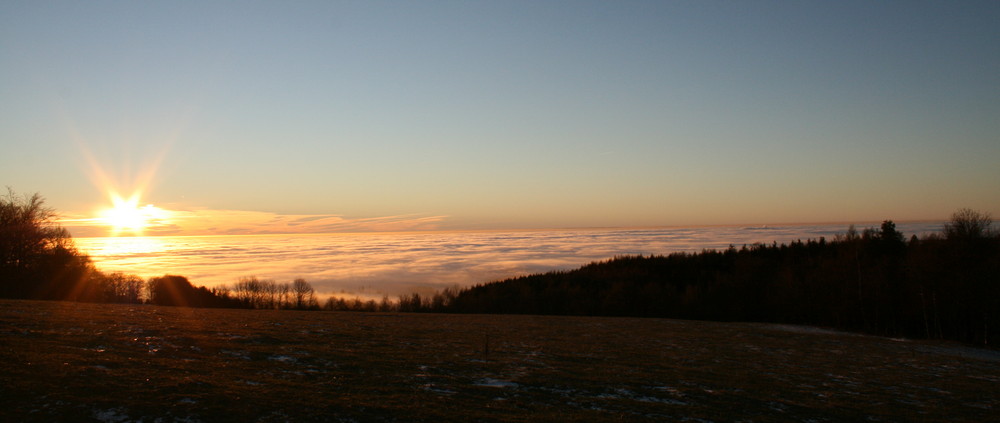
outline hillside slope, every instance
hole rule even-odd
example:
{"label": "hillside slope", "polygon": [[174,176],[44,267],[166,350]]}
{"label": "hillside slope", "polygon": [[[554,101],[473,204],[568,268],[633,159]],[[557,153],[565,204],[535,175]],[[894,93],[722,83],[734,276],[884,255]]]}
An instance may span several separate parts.
{"label": "hillside slope", "polygon": [[866,419],[901,421],[986,421],[1000,408],[995,388],[1000,381],[1000,353],[950,344],[909,341],[841,333],[800,326],[651,319],[592,317],[352,313],[208,309],[0,300],[0,421],[19,421],[201,421],[681,421],[685,419],[779,421],[858,421]]}

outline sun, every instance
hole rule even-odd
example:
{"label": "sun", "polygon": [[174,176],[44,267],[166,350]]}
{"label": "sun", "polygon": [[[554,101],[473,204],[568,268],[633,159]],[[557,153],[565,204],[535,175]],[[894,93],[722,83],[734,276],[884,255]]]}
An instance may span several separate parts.
{"label": "sun", "polygon": [[139,194],[134,194],[127,199],[116,193],[110,193],[112,204],[111,208],[103,210],[100,214],[100,220],[106,225],[111,227],[111,236],[119,236],[123,234],[141,235],[152,226],[160,224],[167,218],[167,211],[151,205],[139,206]]}

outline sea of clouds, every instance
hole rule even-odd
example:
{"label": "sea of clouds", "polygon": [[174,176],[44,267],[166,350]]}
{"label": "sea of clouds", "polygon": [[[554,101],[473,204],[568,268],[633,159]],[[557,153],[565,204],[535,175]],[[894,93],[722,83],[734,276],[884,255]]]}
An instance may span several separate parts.
{"label": "sea of clouds", "polygon": [[[121,271],[147,277],[169,274],[185,275],[196,285],[213,286],[235,283],[240,277],[252,276],[284,282],[303,277],[322,295],[334,294],[367,298],[393,297],[414,292],[425,294],[451,286],[463,287],[521,275],[576,268],[586,264],[620,255],[667,254],[680,251],[691,252],[754,244],[825,238],[829,240],[847,231],[848,224],[749,227],[725,227],[458,232],[393,233],[113,238],[77,238],[77,247],[90,256],[102,271]],[[899,223],[896,228],[908,236],[940,231],[940,222]],[[879,224],[857,224],[859,230]]]}

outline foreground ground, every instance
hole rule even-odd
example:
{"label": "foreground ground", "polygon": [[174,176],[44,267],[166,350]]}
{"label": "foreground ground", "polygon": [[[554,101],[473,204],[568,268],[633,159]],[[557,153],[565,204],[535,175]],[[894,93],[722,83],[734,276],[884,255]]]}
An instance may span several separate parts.
{"label": "foreground ground", "polygon": [[147,306],[97,305],[54,302],[0,301],[0,421],[17,421],[429,421],[985,421],[996,418],[1000,405],[1000,352],[949,344],[887,339],[790,326],[701,322],[652,319],[467,315],[382,314],[190,309]]}

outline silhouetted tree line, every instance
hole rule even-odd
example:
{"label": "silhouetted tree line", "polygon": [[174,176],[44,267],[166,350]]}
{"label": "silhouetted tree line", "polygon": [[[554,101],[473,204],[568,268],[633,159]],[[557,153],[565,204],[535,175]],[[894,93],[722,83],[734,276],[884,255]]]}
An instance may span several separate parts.
{"label": "silhouetted tree line", "polygon": [[147,284],[148,294],[148,302],[152,304],[170,306],[201,307],[238,307],[239,303],[228,297],[217,295],[217,291],[202,287],[195,287],[185,276],[171,275],[150,278]]}
{"label": "silhouetted tree line", "polygon": [[195,287],[184,276],[167,275],[151,278],[147,284],[148,302],[152,304],[175,306],[233,308],[319,310],[313,287],[303,279],[297,279],[290,283],[278,283],[272,280],[263,280],[256,277],[243,277],[231,288],[224,284],[210,289],[205,287]]}
{"label": "silhouetted tree line", "polygon": [[238,307],[260,309],[285,309],[316,310],[320,308],[313,288],[308,282],[300,278],[295,280],[291,283],[279,283],[269,279],[261,279],[254,277],[241,277],[232,289],[225,285],[217,287],[213,291],[217,296],[234,302]]}
{"label": "silhouetted tree line", "polygon": [[882,335],[952,339],[981,344],[1000,339],[1000,236],[990,228],[990,216],[965,209],[956,213],[940,234],[906,240],[890,220],[858,233],[853,226],[830,242],[825,239],[792,242],[786,245],[762,244],[694,253],[676,253],[665,256],[623,256],[575,269],[521,277],[475,286],[444,296],[439,303],[421,302],[420,311],[476,313],[662,317],[705,320],[775,322],[814,325],[860,331]]}
{"label": "silhouetted tree line", "polygon": [[369,312],[448,312],[452,301],[458,294],[460,290],[456,287],[449,287],[430,296],[422,296],[417,293],[406,295],[400,295],[396,300],[392,300],[387,296],[383,296],[379,302],[372,299],[364,300],[358,297],[351,298],[332,296],[327,299],[322,308],[323,310],[336,311]]}

